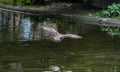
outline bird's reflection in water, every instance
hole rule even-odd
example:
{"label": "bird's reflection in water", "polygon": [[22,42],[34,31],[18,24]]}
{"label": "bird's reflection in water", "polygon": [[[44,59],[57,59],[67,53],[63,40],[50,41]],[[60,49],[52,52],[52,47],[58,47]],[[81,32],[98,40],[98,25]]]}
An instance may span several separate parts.
{"label": "bird's reflection in water", "polygon": [[51,65],[49,68],[49,70],[51,70],[53,72],[63,72],[64,67],[62,66],[55,65]]}

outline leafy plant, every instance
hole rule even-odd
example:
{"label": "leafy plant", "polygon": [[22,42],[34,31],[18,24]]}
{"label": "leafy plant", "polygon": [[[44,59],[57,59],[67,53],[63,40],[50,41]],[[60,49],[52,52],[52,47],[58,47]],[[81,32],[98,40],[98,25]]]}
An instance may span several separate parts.
{"label": "leafy plant", "polygon": [[100,14],[100,16],[105,17],[114,17],[120,15],[120,4],[117,4],[113,3],[112,5],[108,6],[107,10],[103,10]]}
{"label": "leafy plant", "polygon": [[104,10],[100,13],[101,18],[102,17],[110,17],[112,15],[108,12],[110,11]]}

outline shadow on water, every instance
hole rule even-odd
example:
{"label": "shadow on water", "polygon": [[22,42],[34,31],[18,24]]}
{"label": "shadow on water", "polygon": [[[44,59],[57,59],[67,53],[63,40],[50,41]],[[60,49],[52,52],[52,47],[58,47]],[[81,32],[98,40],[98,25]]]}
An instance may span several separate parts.
{"label": "shadow on water", "polygon": [[[120,51],[119,47],[120,47],[119,43],[119,38],[115,38],[111,37],[100,31],[98,26],[91,25],[79,24],[72,22],[65,21],[44,16],[38,17],[39,16],[27,15],[19,14],[4,12],[1,11],[0,14],[0,71],[5,72],[39,72],[43,71],[43,72],[47,71],[50,72],[48,68],[52,65],[60,66],[61,70],[65,70],[63,72],[67,72],[66,70],[69,70],[69,72],[119,72],[120,70],[120,62],[119,64],[120,56],[119,51]],[[67,38],[62,41],[58,43],[52,42],[49,38],[49,34],[41,29],[40,26],[51,26],[55,28],[61,33],[65,34],[66,33],[72,33],[80,35],[84,38],[81,39],[67,39]]]}

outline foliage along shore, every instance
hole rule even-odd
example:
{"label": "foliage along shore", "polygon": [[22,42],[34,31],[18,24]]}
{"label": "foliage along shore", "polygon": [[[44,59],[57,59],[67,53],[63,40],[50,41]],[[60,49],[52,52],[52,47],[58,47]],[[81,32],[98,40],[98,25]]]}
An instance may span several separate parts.
{"label": "foliage along shore", "polygon": [[14,6],[10,4],[4,4],[0,3],[0,8],[2,8],[12,10],[25,12],[39,14],[70,14],[74,15],[75,14],[88,15],[88,14],[93,12],[96,10],[89,10],[89,11],[86,9],[81,9],[82,6],[72,4],[66,3],[55,3],[48,5],[43,5],[45,6],[39,5],[35,5],[21,6],[17,5],[19,6]]}
{"label": "foliage along shore", "polygon": [[[41,13],[50,12],[54,12],[59,9],[60,9],[60,7],[56,7],[51,5],[52,6],[14,6],[7,4],[1,4],[0,2],[0,8],[2,8],[6,9],[19,11],[31,13]],[[66,8],[63,6],[61,6],[61,8]]]}

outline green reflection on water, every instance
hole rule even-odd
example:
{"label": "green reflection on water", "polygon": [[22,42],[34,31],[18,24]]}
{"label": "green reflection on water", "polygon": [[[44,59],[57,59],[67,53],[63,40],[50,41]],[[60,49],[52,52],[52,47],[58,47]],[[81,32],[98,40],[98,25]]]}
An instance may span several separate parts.
{"label": "green reflection on water", "polygon": [[[44,19],[42,20],[37,17],[32,17],[30,18],[28,17],[33,27],[37,27],[37,24],[45,21],[53,23],[57,23],[58,28],[59,32],[64,33],[70,32],[82,35],[84,37],[81,39],[76,40],[74,39],[65,39],[61,42],[57,43],[55,43],[49,40],[45,39],[40,40],[22,41],[17,41],[15,36],[15,40],[14,37],[14,33],[18,35],[17,36],[21,33],[16,33],[18,32],[16,28],[13,33],[13,34],[9,33],[11,30],[4,31],[5,28],[2,29],[0,34],[4,34],[3,35],[0,42],[0,68],[4,70],[8,69],[8,71],[11,69],[17,70],[22,69],[20,70],[25,70],[26,68],[26,72],[27,72],[27,69],[33,69],[38,68],[48,70],[48,67],[52,65],[57,65],[64,66],[65,70],[70,70],[74,72],[115,72],[115,70],[118,72],[120,71],[119,66],[120,62],[119,64],[120,54],[119,55],[120,48],[119,50],[120,45],[119,38],[113,38],[108,36],[104,33],[100,31],[99,32],[99,27],[91,25],[81,25],[83,26],[77,24],[71,23],[66,21],[65,23],[56,19]],[[3,37],[6,40],[2,40]],[[12,38],[14,40],[8,40]],[[5,36],[4,35],[8,34],[9,35]],[[4,33],[7,32],[9,32],[8,33]],[[11,38],[7,38],[10,37],[12,37]],[[25,18],[27,17],[22,17]],[[33,33],[35,32],[34,30]]]}

